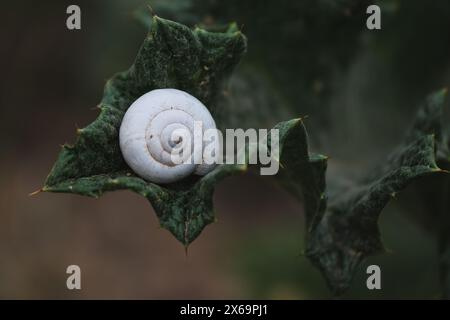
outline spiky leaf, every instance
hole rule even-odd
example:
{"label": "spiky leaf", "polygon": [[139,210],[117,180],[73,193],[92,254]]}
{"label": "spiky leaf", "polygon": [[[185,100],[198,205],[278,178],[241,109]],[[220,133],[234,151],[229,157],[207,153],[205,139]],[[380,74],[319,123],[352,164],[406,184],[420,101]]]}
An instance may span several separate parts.
{"label": "spiky leaf", "polygon": [[107,191],[128,189],[138,193],[150,200],[159,218],[161,226],[172,232],[177,239],[186,245],[193,241],[207,224],[215,220],[212,205],[212,196],[215,184],[224,177],[242,170],[243,166],[220,166],[201,179],[193,177],[184,181],[170,185],[162,186],[145,181],[134,174],[124,161],[120,151],[118,135],[121,122],[128,107],[139,97],[149,91],[162,88],[176,88],[187,92],[201,100],[215,117],[219,100],[223,98],[223,84],[246,50],[246,38],[233,26],[225,32],[209,32],[198,28],[193,31],[186,26],[154,16],[152,20],[150,30],[141,47],[133,65],[126,71],[115,75],[106,84],[103,98],[99,106],[101,111],[99,117],[84,129],[78,130],[78,138],[73,146],[65,145],[46,181],[42,191],[75,193],[88,196],[98,197]]}
{"label": "spiky leaf", "polygon": [[[440,110],[446,91],[441,91],[429,97],[425,106],[419,113],[410,132],[407,136],[405,143],[389,156],[385,163],[374,169],[366,177],[355,182],[353,186],[336,192],[336,197],[330,200],[330,205],[323,214],[319,213],[319,219],[316,224],[312,224],[309,231],[306,254],[314,265],[319,268],[325,277],[329,286],[336,294],[340,294],[348,288],[359,264],[367,256],[378,253],[384,250],[378,225],[378,219],[382,210],[397,193],[405,188],[418,178],[443,171],[436,164],[436,138],[442,134],[437,124],[440,120]],[[437,143],[442,143],[438,138]]]}

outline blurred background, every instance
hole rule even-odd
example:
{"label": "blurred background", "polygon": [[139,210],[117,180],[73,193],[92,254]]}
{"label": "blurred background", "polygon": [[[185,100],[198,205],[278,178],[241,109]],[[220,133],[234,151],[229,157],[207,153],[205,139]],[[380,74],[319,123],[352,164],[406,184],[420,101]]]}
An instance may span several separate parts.
{"label": "blurred background", "polygon": [[[85,126],[96,118],[98,112],[94,108],[101,98],[105,82],[113,74],[130,66],[146,33],[147,2],[159,16],[194,26],[206,26],[236,21],[248,38],[248,53],[234,74],[229,87],[234,96],[226,112],[229,127],[270,127],[282,120],[308,115],[307,126],[313,150],[330,156],[328,181],[351,179],[368,171],[373,164],[383,160],[402,139],[421,101],[432,91],[449,85],[450,76],[450,2],[446,0],[361,1],[343,0],[265,1],[159,0],[97,0],[93,1],[9,1],[1,4],[0,17],[0,137],[0,299],[154,298],[322,299],[331,297],[322,277],[302,255],[304,232],[303,205],[268,179],[250,175],[229,178],[218,186],[214,198],[218,222],[207,227],[185,255],[183,246],[167,231],[159,228],[155,214],[146,199],[130,192],[109,193],[97,200],[74,195],[44,193],[30,198],[29,193],[41,187],[63,143],[74,141],[76,128]],[[431,299],[440,297],[436,239],[411,219],[399,201],[392,201],[383,212],[380,224],[388,254],[372,257],[361,266],[351,288],[342,298],[420,298]],[[366,290],[366,265],[380,264],[382,272],[382,291]],[[374,3],[382,7],[382,31],[366,30],[366,7]],[[69,291],[66,287],[66,267],[73,263],[82,268],[82,291]],[[82,30],[72,32],[66,28],[66,7],[75,3],[81,7]]]}

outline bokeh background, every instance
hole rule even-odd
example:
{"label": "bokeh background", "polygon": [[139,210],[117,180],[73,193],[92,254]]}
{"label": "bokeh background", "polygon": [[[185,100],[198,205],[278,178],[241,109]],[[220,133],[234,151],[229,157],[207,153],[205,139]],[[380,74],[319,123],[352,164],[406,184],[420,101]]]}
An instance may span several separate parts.
{"label": "bokeh background", "polygon": [[[167,230],[160,229],[155,214],[146,199],[130,192],[109,193],[97,200],[73,195],[51,194],[27,195],[41,187],[63,143],[74,141],[76,128],[85,126],[97,116],[96,105],[100,100],[106,79],[131,65],[146,31],[147,1],[96,0],[92,1],[8,1],[1,4],[0,17],[0,289],[0,299],[148,298],[153,299],[178,298],[229,298],[320,299],[332,298],[319,272],[302,256],[304,232],[303,205],[268,179],[250,175],[229,178],[218,186],[214,198],[218,222],[207,227],[185,255],[184,249]],[[380,162],[402,139],[417,107],[428,93],[448,85],[450,80],[450,2],[445,0],[362,1],[342,0],[267,1],[156,0],[149,2],[158,15],[193,26],[219,24],[236,21],[248,38],[248,52],[229,84],[233,99],[227,110],[229,125],[267,127],[289,118],[308,115],[307,125],[313,150],[330,156],[328,181],[342,181],[363,174],[375,163]],[[440,293],[436,239],[411,218],[399,199],[390,203],[383,212],[380,223],[388,254],[372,257],[361,266],[351,288],[342,298],[438,299]],[[382,270],[382,291],[370,291],[365,288],[366,265],[378,263]],[[378,3],[382,9],[382,31],[368,31],[365,26],[367,4]],[[65,25],[67,7],[78,3],[82,12],[82,30],[69,32]],[[66,266],[78,264],[82,270],[82,291],[66,290]]]}

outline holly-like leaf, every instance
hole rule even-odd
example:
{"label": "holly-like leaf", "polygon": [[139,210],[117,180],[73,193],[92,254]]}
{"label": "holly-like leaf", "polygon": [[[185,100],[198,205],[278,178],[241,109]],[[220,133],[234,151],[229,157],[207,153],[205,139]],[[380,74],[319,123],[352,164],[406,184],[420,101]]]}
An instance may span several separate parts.
{"label": "holly-like leaf", "polygon": [[[401,204],[405,207],[409,217],[413,218],[422,228],[432,233],[439,232],[442,227],[446,225],[443,222],[448,211],[445,204],[448,198],[448,191],[445,191],[448,177],[447,175],[443,175],[440,179],[435,178],[422,180],[420,184],[415,184],[405,199]],[[434,135],[436,143],[436,162],[440,168],[448,171],[450,167],[449,137],[443,126],[443,113],[447,94],[447,90],[443,89],[431,95],[427,98],[426,102],[418,111],[414,122],[407,136],[408,141],[427,134]],[[446,228],[450,228],[450,222]]]}
{"label": "holly-like leaf", "polygon": [[304,125],[301,119],[296,119],[278,124],[275,128],[280,129],[280,162],[281,168],[279,172],[276,176],[280,184],[296,197],[301,200],[304,205],[307,225],[312,225],[321,213],[326,207],[327,199],[325,191],[326,187],[325,177],[327,166],[327,157],[319,154],[310,154],[309,151],[307,133]]}
{"label": "holly-like leaf", "polygon": [[431,134],[435,136],[436,144],[436,160],[439,167],[445,171],[438,177],[421,180],[419,184],[415,184],[411,191],[401,204],[406,208],[406,212],[425,230],[431,233],[438,241],[438,245],[440,272],[442,292],[442,298],[450,299],[450,188],[450,177],[448,173],[450,169],[450,131],[445,129],[443,123],[443,116],[447,93],[447,89],[443,89],[429,96],[426,102],[419,110],[411,130],[408,136],[409,139],[425,134]]}
{"label": "holly-like leaf", "polygon": [[116,74],[106,84],[103,98],[99,106],[101,111],[99,117],[84,129],[78,130],[78,138],[74,146],[65,144],[41,191],[74,193],[94,197],[98,197],[107,191],[129,189],[146,197],[152,204],[158,216],[161,226],[169,230],[178,240],[187,245],[197,237],[206,225],[214,221],[212,196],[216,183],[226,176],[245,170],[246,165],[226,165],[220,166],[202,178],[192,177],[180,182],[163,186],[148,182],[135,175],[125,163],[120,151],[118,136],[121,122],[128,107],[140,96],[154,89],[167,88],[174,88],[185,91],[201,100],[215,117],[219,100],[223,98],[223,86],[228,77],[246,51],[246,39],[234,25],[225,32],[210,32],[197,28],[193,31],[183,25],[153,16],[150,30],[141,47],[134,63],[127,71]]}
{"label": "holly-like leaf", "polygon": [[425,108],[421,109],[411,131],[407,136],[405,143],[390,155],[385,163],[372,171],[370,175],[356,182],[353,187],[337,192],[336,198],[330,200],[330,206],[323,214],[319,212],[319,218],[315,224],[310,225],[306,254],[314,265],[320,269],[333,292],[339,294],[348,288],[358,265],[365,257],[384,251],[378,224],[378,219],[382,210],[393,197],[416,179],[442,171],[436,164],[436,144],[441,143],[436,139],[441,133],[436,126],[439,116],[439,110],[446,92],[442,91],[430,96],[427,101]]}

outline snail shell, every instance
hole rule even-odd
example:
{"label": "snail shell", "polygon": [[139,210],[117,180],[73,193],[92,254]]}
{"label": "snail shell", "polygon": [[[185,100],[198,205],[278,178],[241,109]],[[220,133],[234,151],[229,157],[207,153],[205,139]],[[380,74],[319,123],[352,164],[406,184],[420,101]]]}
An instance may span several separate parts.
{"label": "snail shell", "polygon": [[[200,138],[201,148],[194,147],[194,121],[201,121],[203,132],[208,129],[217,129],[214,120],[206,107],[197,99],[186,92],[175,89],[157,89],[144,94],[133,103],[126,112],[121,124],[119,137],[121,152],[126,162],[135,173],[146,180],[157,183],[170,183],[184,178],[192,174],[203,175],[212,170],[216,165],[204,163],[195,164],[191,157],[188,162],[185,157],[182,162],[174,162],[172,155],[182,148],[192,150],[192,157],[203,159],[203,151],[207,144],[201,141],[203,134]],[[215,139],[209,143],[218,143],[218,139]]]}

